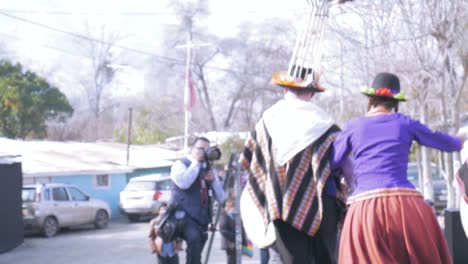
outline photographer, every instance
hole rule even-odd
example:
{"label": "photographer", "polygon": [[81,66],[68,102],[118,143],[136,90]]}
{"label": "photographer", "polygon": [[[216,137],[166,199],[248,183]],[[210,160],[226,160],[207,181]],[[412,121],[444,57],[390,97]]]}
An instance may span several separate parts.
{"label": "photographer", "polygon": [[210,195],[211,193],[218,202],[224,202],[224,193],[222,185],[218,178],[216,170],[212,168],[211,163],[213,160],[219,158],[220,154],[219,150],[215,149],[210,149],[210,141],[203,137],[198,137],[193,142],[189,156],[175,162],[171,169],[171,178],[174,183],[172,191],[172,203],[179,203],[189,216],[182,231],[182,238],[186,241],[187,247],[187,255],[186,253],[187,264],[197,264],[201,263],[201,254],[205,243],[207,239],[207,233],[208,225],[211,221],[211,199]]}

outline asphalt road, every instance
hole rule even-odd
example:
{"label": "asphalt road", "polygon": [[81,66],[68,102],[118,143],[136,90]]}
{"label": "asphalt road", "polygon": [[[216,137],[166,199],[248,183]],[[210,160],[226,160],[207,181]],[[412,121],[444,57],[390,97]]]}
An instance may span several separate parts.
{"label": "asphalt road", "polygon": [[[50,238],[45,238],[38,235],[27,235],[23,244],[15,249],[6,253],[0,254],[0,264],[42,264],[46,263],[51,264],[79,264],[105,264],[109,263],[116,264],[120,263],[125,264],[132,263],[156,263],[155,256],[150,253],[147,242],[148,226],[148,222],[130,223],[125,219],[112,220],[107,229],[97,230],[90,226],[75,228],[61,231],[56,237]],[[210,256],[210,263],[226,263],[225,252],[220,249],[220,239],[219,234],[216,234]],[[260,263],[259,258],[259,251],[255,249],[255,255],[253,258],[243,257],[242,262],[247,264]],[[179,254],[181,264],[185,263],[185,252]]]}

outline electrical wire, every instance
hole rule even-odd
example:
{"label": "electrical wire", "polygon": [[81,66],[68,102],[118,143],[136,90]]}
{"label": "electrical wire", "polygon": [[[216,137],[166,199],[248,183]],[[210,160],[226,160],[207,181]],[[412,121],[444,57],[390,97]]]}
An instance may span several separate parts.
{"label": "electrical wire", "polygon": [[[144,12],[140,11],[130,12],[118,12],[114,13],[104,12],[86,12],[64,11],[45,10],[43,11],[34,10],[14,9],[0,9],[0,12],[4,12],[12,14],[23,14],[42,15],[65,16],[119,16],[146,17],[163,16],[167,15],[172,16],[178,15],[173,12]],[[300,9],[278,9],[271,11],[267,12],[256,10],[246,10],[242,11],[243,13],[254,14],[268,13],[269,16],[273,13],[277,13],[282,14],[287,13],[304,12]],[[232,9],[229,13],[232,14]]]}
{"label": "electrical wire", "polygon": [[63,11],[43,10],[45,11],[32,10],[10,9],[0,9],[0,11],[12,14],[27,14],[50,15],[58,15],[69,16],[67,15],[76,16],[132,16],[150,16],[171,15],[175,15],[175,13],[169,12],[119,12],[115,13],[101,12],[81,12]]}
{"label": "electrical wire", "polygon": [[[82,39],[106,45],[110,45],[117,48],[124,50],[142,55],[149,56],[157,59],[164,63],[173,63],[183,65],[187,64],[185,61],[175,58],[159,55],[149,52],[125,46],[112,43],[99,39],[94,38],[77,33],[57,28],[27,19],[10,14],[0,10],[0,15],[16,20],[52,31]],[[254,76],[253,74],[243,73],[229,69],[212,66],[205,66],[205,68],[224,72],[241,74]]]}
{"label": "electrical wire", "polygon": [[[33,45],[40,47],[45,48],[58,52],[66,54],[71,56],[88,59],[92,60],[90,59],[92,58],[82,55],[75,54],[67,50],[66,50],[52,46],[45,44],[41,44],[33,43]],[[9,34],[4,32],[0,32],[0,35],[2,35],[5,37],[16,40],[17,41],[25,41],[27,40]]]}

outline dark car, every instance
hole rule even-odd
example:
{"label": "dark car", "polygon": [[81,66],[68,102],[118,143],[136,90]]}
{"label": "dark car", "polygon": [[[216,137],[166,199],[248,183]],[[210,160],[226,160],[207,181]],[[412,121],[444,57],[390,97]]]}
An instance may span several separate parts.
{"label": "dark car", "polygon": [[[433,186],[434,200],[434,205],[437,211],[438,211],[446,207],[447,203],[447,188],[446,181],[443,177],[439,168],[435,164],[431,164],[431,170]],[[409,163],[408,168],[407,175],[408,173],[408,178],[415,187],[420,191],[419,181],[419,177],[417,165],[416,163]]]}

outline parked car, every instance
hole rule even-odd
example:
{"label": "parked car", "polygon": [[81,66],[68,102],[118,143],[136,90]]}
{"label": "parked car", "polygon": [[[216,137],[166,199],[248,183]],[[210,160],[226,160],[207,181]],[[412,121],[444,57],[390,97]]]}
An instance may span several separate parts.
{"label": "parked car", "polygon": [[[439,168],[435,164],[431,164],[431,170],[433,187],[434,199],[434,206],[438,211],[446,207],[447,203],[447,188],[446,181],[443,177]],[[407,172],[408,176],[408,180],[410,180],[417,190],[420,190],[419,181],[419,177],[417,165],[416,163],[409,163]]]}
{"label": "parked car", "polygon": [[164,202],[169,203],[171,196],[171,190],[172,182],[168,174],[152,174],[149,175],[132,178],[120,194],[120,201],[119,205],[121,212],[127,216],[129,220],[133,222],[139,220],[141,216],[156,216],[160,206]]}
{"label": "parked car", "polygon": [[87,224],[94,224],[95,228],[99,229],[107,227],[111,212],[109,205],[104,201],[92,198],[77,187],[69,184],[50,183],[42,184],[24,185],[22,189],[22,211],[25,230],[39,230],[47,237],[52,237],[56,235],[61,228]]}

